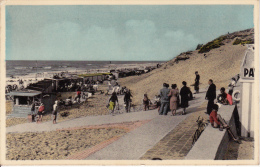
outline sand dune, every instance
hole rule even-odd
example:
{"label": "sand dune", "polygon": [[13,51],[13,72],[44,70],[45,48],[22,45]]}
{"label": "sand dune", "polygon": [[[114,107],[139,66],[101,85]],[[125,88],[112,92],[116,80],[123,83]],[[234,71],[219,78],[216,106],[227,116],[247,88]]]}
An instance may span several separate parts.
{"label": "sand dune", "polygon": [[[199,72],[201,78],[200,82],[201,82],[200,88],[205,88],[208,86],[207,83],[209,79],[213,79],[213,80],[219,90],[222,86],[226,88],[232,77],[240,72],[240,68],[247,46],[239,44],[240,45],[233,45],[233,43],[237,38],[242,39],[253,39],[253,29],[244,31],[237,32],[225,36],[229,37],[221,42],[225,45],[221,45],[219,48],[215,48],[205,53],[201,53],[197,50],[191,52],[187,55],[184,54],[178,55],[183,57],[187,56],[190,58],[186,60],[182,60],[177,63],[175,62],[176,58],[169,61],[159,68],[141,76],[133,76],[125,78],[120,79],[120,83],[123,87],[125,85],[131,89],[134,96],[133,101],[136,104],[142,104],[143,94],[147,93],[150,99],[160,92],[158,91],[161,89],[164,82],[171,84],[169,85],[176,83],[180,90],[182,81],[186,81],[188,85],[193,84],[195,79],[195,71]],[[192,92],[195,87],[191,87]],[[206,54],[206,58],[205,59],[204,54]]]}

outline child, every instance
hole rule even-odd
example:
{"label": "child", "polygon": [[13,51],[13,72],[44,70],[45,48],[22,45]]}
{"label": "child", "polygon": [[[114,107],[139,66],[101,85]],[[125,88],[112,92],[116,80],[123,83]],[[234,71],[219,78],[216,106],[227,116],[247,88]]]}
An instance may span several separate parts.
{"label": "child", "polygon": [[218,108],[219,108],[217,104],[214,104],[213,107],[212,112],[211,112],[209,117],[211,125],[212,125],[212,127],[216,128],[220,128],[220,130],[223,130],[223,125],[221,128],[221,125],[218,119],[218,115],[217,114]]}
{"label": "child", "polygon": [[217,104],[214,104],[213,107],[212,112],[210,114],[210,122],[212,126],[212,127],[217,128],[219,128],[220,131],[223,131],[223,128],[226,128],[228,132],[234,141],[238,142],[239,143],[240,143],[239,139],[237,139],[233,133],[230,128],[227,124],[225,120],[218,114],[217,115],[218,109],[219,108]]}
{"label": "child", "polygon": [[148,98],[147,94],[144,94],[143,104],[144,106],[143,110],[145,110],[143,111],[149,110],[150,99]]}
{"label": "child", "polygon": [[41,103],[40,108],[39,106],[38,113],[39,117],[37,121],[38,122],[42,122],[42,119],[45,108],[43,103]]}

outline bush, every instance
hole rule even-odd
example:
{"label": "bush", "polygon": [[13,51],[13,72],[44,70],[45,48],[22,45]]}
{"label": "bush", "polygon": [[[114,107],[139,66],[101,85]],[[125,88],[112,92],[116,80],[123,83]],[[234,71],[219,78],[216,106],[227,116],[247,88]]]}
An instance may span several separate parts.
{"label": "bush", "polygon": [[246,44],[254,44],[254,41],[252,39],[246,40],[236,39],[233,43],[233,45],[243,44],[241,45]]}
{"label": "bush", "polygon": [[221,42],[227,38],[226,36],[220,36],[220,37],[210,42],[205,45],[204,45],[200,48],[199,53],[204,53],[209,51],[214,48],[218,48],[222,45],[225,45]]}

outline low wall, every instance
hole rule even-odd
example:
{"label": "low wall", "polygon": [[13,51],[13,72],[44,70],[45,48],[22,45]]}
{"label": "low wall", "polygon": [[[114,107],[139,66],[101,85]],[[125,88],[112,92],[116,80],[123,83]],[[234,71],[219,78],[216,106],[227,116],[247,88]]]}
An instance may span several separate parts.
{"label": "low wall", "polygon": [[[229,137],[228,132],[224,129],[225,130],[221,131],[220,132],[218,128],[213,128],[209,123],[208,125],[201,135],[198,140],[194,145],[185,158],[187,160],[222,160],[227,150],[227,146],[229,141]],[[230,127],[233,133],[237,136],[236,131],[235,119],[234,115],[235,115],[237,111],[237,107],[234,105],[222,105],[218,112],[225,120]]]}

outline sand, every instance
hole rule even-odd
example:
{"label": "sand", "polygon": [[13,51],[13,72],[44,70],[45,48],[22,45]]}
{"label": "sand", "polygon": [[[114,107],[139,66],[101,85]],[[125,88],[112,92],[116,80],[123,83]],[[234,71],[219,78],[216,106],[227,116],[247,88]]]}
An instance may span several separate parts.
{"label": "sand", "polygon": [[[59,122],[75,118],[83,117],[87,116],[104,115],[109,114],[109,110],[106,108],[106,104],[107,104],[110,97],[104,94],[101,94],[98,92],[90,98],[84,103],[80,104],[74,104],[72,108],[70,107],[65,108],[60,111],[58,115],[57,122]],[[11,126],[28,122],[28,118],[10,118],[6,120],[6,127],[10,127]],[[64,99],[70,96],[73,96],[77,93],[73,92],[64,92],[66,93],[62,93],[62,99]],[[49,113],[43,116],[43,122],[50,121],[52,120],[52,116],[51,113]],[[103,85],[99,86],[99,90],[105,90],[107,86]],[[60,114],[65,113],[63,112],[67,112],[70,114],[66,117],[62,117]],[[12,107],[9,103],[10,102],[7,102],[8,107],[8,111],[9,113],[11,109],[9,108]]]}
{"label": "sand", "polygon": [[239,144],[237,143],[232,140],[228,143],[228,149],[224,158],[224,160],[250,160],[254,159],[254,142],[253,138],[242,138],[241,141],[243,143]]}
{"label": "sand", "polygon": [[15,133],[7,134],[7,150],[6,159],[9,160],[55,160],[64,159],[69,156],[80,151],[90,148],[104,141],[116,136],[120,136],[126,133],[123,129],[103,128],[98,129],[86,129],[70,130],[56,131],[37,133]]}
{"label": "sand", "polygon": [[[204,59],[204,54],[199,54],[197,49],[191,53],[190,58],[184,61],[180,61],[177,64],[172,60],[166,63],[160,68],[156,69],[149,73],[138,76],[133,76],[124,78],[120,78],[120,85],[130,88],[134,97],[132,102],[135,104],[142,104],[143,95],[147,93],[149,98],[153,99],[155,95],[159,94],[159,92],[162,87],[163,83],[176,84],[179,89],[182,87],[182,81],[186,81],[188,85],[194,84],[195,76],[195,71],[199,71],[200,78],[201,88],[206,88],[209,79],[213,79],[213,81],[216,85],[217,89],[219,89],[222,87],[227,87],[232,77],[240,72],[240,66],[245,54],[247,47],[242,45],[232,45],[232,42],[229,42],[219,48],[214,49],[205,54],[208,56]],[[193,92],[195,87],[190,87]]]}

